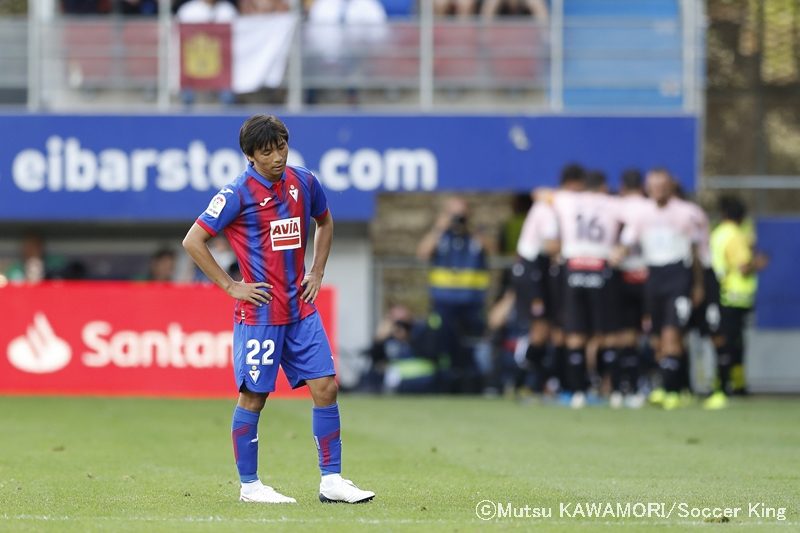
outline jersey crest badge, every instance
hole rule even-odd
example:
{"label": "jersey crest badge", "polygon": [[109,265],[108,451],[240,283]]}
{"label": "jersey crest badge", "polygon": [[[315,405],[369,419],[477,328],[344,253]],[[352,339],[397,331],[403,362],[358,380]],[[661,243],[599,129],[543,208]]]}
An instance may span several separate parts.
{"label": "jersey crest badge", "polygon": [[298,189],[292,184],[289,189],[289,193],[292,198],[293,198],[296,203],[298,199]]}

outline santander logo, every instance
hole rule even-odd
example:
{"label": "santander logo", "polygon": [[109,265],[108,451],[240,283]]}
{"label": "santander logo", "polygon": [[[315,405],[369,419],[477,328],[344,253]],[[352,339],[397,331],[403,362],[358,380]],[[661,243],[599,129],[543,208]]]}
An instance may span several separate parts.
{"label": "santander logo", "polygon": [[74,348],[77,354],[76,359],[81,366],[89,368],[113,367],[126,368],[144,368],[148,367],[171,368],[223,368],[229,366],[232,349],[232,337],[229,331],[216,332],[204,331],[185,332],[178,323],[170,323],[162,330],[133,331],[124,329],[115,331],[109,322],[97,320],[87,322],[80,330],[81,344],[72,346],[56,334],[46,315],[41,312],[35,312],[32,323],[23,334],[11,340],[7,348],[7,358],[13,367],[24,372],[36,374],[55,373],[65,368],[72,359]]}
{"label": "santander logo", "polygon": [[56,335],[45,314],[40,311],[34,314],[33,322],[24,334],[12,340],[9,344],[7,350],[7,356],[10,363],[19,370],[31,373],[42,374],[56,372],[62,369],[71,361],[72,351],[68,343]]}

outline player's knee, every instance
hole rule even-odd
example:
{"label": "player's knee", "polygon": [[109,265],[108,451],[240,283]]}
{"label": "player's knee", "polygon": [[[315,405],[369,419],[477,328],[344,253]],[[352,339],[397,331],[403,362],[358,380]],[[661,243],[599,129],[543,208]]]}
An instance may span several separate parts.
{"label": "player's knee", "polygon": [[311,390],[314,402],[318,406],[325,406],[330,405],[336,402],[338,390],[338,385],[333,377],[327,377],[313,380],[314,383],[308,382]]}
{"label": "player's knee", "polygon": [[264,407],[268,394],[264,393],[257,393],[246,390],[241,390],[239,397],[238,406],[249,411],[256,412],[260,412]]}

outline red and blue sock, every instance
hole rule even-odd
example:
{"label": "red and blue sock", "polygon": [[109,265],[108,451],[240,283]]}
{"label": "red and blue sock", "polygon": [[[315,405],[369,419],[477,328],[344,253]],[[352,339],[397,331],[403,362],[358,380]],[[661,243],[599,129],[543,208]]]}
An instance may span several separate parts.
{"label": "red and blue sock", "polygon": [[257,470],[258,462],[258,441],[257,428],[260,414],[237,406],[233,413],[232,436],[234,455],[241,482],[250,483],[258,480]]}
{"label": "red and blue sock", "polygon": [[340,417],[337,403],[324,407],[313,407],[312,414],[312,430],[318,451],[320,471],[322,475],[337,474],[341,473],[341,450],[340,427]]}

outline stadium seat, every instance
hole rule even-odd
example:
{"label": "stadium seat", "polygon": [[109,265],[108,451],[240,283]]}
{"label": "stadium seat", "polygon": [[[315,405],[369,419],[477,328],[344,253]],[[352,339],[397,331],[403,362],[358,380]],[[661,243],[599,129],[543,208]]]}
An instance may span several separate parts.
{"label": "stadium seat", "polygon": [[564,4],[564,105],[572,109],[612,106],[631,109],[645,107],[681,109],[683,102],[682,38],[679,0],[645,0],[634,2],[627,0],[566,0]]}
{"label": "stadium seat", "polygon": [[113,72],[113,60],[110,54],[114,40],[114,28],[105,20],[83,20],[70,18],[63,21],[62,30],[62,49],[70,78],[80,80],[80,86],[90,86],[105,85]]}
{"label": "stadium seat", "polygon": [[513,84],[531,85],[535,83],[540,66],[541,58],[545,53],[539,28],[532,24],[506,23],[493,23],[482,28],[482,39],[483,47],[487,55],[488,69],[492,77],[500,82],[509,82]]}
{"label": "stadium seat", "polygon": [[157,81],[158,73],[158,33],[159,29],[157,21],[145,20],[125,22],[122,32],[122,44],[124,52],[125,75],[131,81],[137,84],[152,84]]}
{"label": "stadium seat", "polygon": [[480,68],[479,53],[479,38],[480,32],[478,26],[444,22],[434,25],[434,76],[437,84],[450,85],[464,85],[477,77]]}

